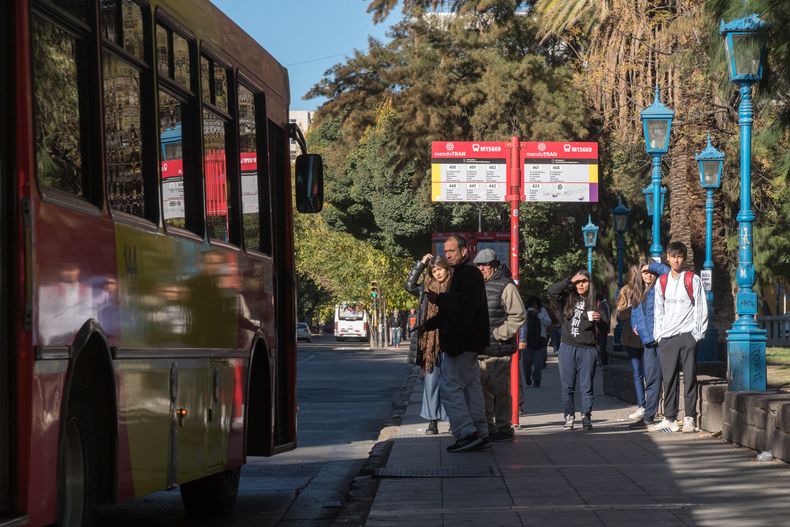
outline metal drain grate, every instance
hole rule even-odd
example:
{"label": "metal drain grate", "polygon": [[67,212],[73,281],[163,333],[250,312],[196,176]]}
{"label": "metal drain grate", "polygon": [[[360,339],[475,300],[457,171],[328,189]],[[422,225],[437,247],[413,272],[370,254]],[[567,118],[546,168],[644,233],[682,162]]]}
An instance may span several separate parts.
{"label": "metal drain grate", "polygon": [[411,478],[450,478],[473,477],[492,477],[500,475],[498,471],[494,466],[486,465],[463,465],[461,466],[389,466],[376,469],[375,474],[376,477]]}

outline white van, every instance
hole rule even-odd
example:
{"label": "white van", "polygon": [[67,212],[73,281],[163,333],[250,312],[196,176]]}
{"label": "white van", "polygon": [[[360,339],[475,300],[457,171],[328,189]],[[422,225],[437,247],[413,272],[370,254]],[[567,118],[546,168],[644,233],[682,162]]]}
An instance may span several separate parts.
{"label": "white van", "polygon": [[341,341],[347,339],[357,339],[367,341],[369,337],[368,328],[368,314],[361,303],[344,302],[337,305],[335,309],[334,328],[334,335],[337,341]]}

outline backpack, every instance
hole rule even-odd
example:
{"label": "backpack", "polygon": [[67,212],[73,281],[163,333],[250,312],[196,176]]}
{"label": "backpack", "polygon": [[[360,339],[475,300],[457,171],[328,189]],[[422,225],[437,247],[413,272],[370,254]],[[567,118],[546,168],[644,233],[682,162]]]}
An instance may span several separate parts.
{"label": "backpack", "polygon": [[[693,287],[693,273],[688,271],[684,271],[683,278],[686,291],[689,298],[692,304],[695,305],[695,301]],[[662,294],[665,298],[666,285],[667,287],[668,274],[662,274],[659,278],[659,284],[661,288]]]}
{"label": "backpack", "polygon": [[542,324],[535,311],[529,311],[527,315],[527,320],[526,343],[528,348],[535,349],[541,348],[546,345],[546,340],[543,336],[542,338],[541,329]]}

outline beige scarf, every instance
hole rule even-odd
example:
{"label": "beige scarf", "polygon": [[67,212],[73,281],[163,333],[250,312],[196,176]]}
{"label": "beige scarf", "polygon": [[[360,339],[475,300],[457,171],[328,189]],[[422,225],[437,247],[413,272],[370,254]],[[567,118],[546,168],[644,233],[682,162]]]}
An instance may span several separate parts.
{"label": "beige scarf", "polygon": [[[424,330],[420,336],[419,343],[420,349],[422,350],[424,362],[423,367],[423,372],[428,373],[432,372],[440,350],[439,343],[439,334],[438,330]],[[452,277],[452,270],[450,270],[450,274],[445,281],[441,283],[433,277],[429,269],[424,280],[423,288],[425,292],[431,291],[437,293],[442,293],[446,291]],[[439,310],[438,305],[428,300],[426,312],[424,318],[426,320],[436,316]]]}

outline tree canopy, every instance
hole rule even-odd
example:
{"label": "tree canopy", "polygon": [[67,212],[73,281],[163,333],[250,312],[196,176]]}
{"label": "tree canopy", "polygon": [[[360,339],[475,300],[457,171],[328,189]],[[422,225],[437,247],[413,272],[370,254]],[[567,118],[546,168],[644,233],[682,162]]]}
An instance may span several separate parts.
{"label": "tree canopy", "polygon": [[727,79],[717,22],[756,11],[771,24],[768,68],[755,93],[755,135],[752,166],[755,221],[755,257],[762,285],[790,278],[790,212],[788,182],[790,172],[789,41],[790,4],[773,0],[648,0],[637,2],[629,0],[370,0],[368,10],[377,22],[399,7],[407,17],[391,29],[389,43],[370,40],[368,49],[331,68],[307,96],[325,96],[328,100],[319,110],[317,126],[308,137],[312,148],[325,156],[328,206],[322,218],[327,228],[351,235],[399,265],[428,251],[431,231],[476,230],[479,214],[486,230],[509,230],[507,206],[430,203],[430,142],[444,140],[503,141],[516,134],[523,140],[594,140],[600,142],[600,203],[587,205],[532,203],[521,205],[522,289],[538,293],[549,283],[585,263],[579,228],[590,213],[601,228],[595,268],[597,282],[608,287],[614,282],[615,239],[610,212],[620,194],[632,211],[626,241],[626,262],[634,262],[648,251],[650,229],[642,189],[649,181],[650,160],[645,153],[639,112],[651,103],[655,85],[662,85],[662,101],[676,111],[669,153],[664,159],[664,183],[669,189],[661,241],[682,240],[691,248],[691,264],[700,268],[704,253],[704,197],[693,155],[704,148],[708,130],[718,148],[728,153],[722,191],[716,194],[713,248],[718,278],[714,283],[717,316],[731,320],[739,187],[738,92]]}

